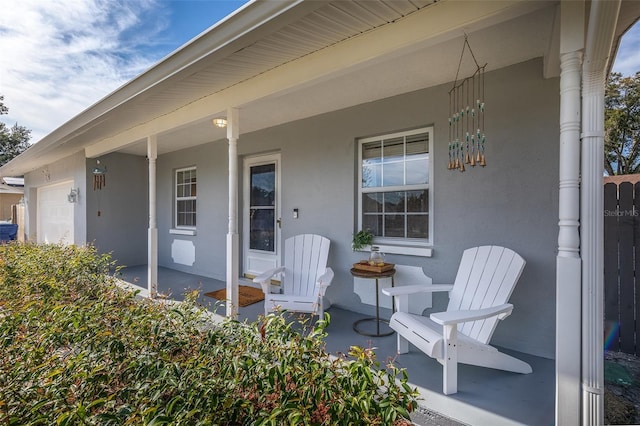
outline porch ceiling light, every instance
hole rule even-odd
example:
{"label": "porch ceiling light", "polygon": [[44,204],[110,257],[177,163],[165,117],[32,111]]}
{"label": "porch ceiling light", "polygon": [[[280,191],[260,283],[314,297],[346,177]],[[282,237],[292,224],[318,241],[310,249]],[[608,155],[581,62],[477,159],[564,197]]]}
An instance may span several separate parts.
{"label": "porch ceiling light", "polygon": [[224,118],[214,118],[212,121],[215,126],[219,128],[225,128],[227,125],[227,120]]}

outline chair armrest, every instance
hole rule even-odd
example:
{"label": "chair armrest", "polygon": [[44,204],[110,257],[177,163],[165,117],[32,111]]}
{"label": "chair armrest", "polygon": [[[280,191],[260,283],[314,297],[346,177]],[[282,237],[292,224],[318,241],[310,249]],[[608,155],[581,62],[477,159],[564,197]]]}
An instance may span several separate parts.
{"label": "chair armrest", "polygon": [[487,318],[497,316],[502,320],[511,314],[513,308],[513,304],[505,304],[487,308],[472,310],[448,311],[435,313],[430,315],[431,320],[440,325],[449,325],[478,320]]}
{"label": "chair armrest", "polygon": [[451,291],[453,285],[446,284],[442,284],[428,285],[419,284],[417,285],[412,285],[393,287],[386,287],[381,289],[383,293],[389,296],[398,296],[418,293],[429,292]]}
{"label": "chair armrest", "polygon": [[332,269],[333,268],[327,267],[324,273],[319,277],[318,277],[316,281],[320,287],[328,287],[331,283],[334,277],[334,273]]}
{"label": "chair armrest", "polygon": [[264,272],[253,279],[253,282],[260,284],[265,294],[270,293],[269,287],[271,279],[276,275],[284,272],[285,268],[282,266],[280,267],[271,269]]}

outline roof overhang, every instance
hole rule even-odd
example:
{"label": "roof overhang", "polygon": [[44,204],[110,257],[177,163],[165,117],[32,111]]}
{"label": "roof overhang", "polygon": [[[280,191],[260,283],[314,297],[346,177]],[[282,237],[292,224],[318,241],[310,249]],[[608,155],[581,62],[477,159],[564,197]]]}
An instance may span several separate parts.
{"label": "roof overhang", "polygon": [[[0,169],[2,176],[20,175],[84,150],[87,157],[97,157],[115,151],[145,155],[146,137],[157,136],[159,154],[225,138],[226,132],[211,125],[211,118],[224,115],[228,107],[240,108],[241,134],[311,116],[452,81],[456,73],[464,35],[468,35],[476,56],[492,70],[537,57],[552,57],[558,1],[513,1],[420,0],[386,2],[370,1],[326,1],[253,1],[175,52],[149,70],[76,116]],[[625,2],[621,16],[638,16],[640,12],[634,2]],[[631,24],[622,21],[617,39]]]}

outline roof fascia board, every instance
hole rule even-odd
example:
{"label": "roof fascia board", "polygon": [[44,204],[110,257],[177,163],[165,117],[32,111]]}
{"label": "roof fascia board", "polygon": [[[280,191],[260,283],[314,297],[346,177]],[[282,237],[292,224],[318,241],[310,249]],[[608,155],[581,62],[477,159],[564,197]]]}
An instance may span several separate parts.
{"label": "roof fascia board", "polygon": [[392,24],[381,27],[283,65],[230,88],[199,100],[167,114],[86,147],[85,152],[87,157],[96,157],[125,147],[152,134],[160,134],[185,125],[207,119],[217,111],[223,111],[230,106],[239,108],[253,101],[273,95],[285,93],[342,73],[346,69],[366,65],[384,56],[397,55],[399,51],[414,46],[426,47],[460,36],[465,31],[477,30],[533,11],[548,6],[549,2],[531,2],[524,0],[504,2],[465,2],[445,0],[414,13]]}

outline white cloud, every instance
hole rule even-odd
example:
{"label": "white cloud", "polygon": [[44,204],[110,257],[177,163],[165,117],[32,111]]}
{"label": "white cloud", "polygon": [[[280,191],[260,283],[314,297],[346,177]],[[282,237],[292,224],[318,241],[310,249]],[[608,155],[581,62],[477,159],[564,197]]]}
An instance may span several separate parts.
{"label": "white cloud", "polygon": [[640,71],[640,23],[636,23],[633,27],[628,30],[623,36],[614,62],[613,71],[618,72],[626,76],[631,76]]}
{"label": "white cloud", "polygon": [[4,95],[4,104],[9,107],[9,115],[2,116],[2,121],[10,125],[16,122],[32,130],[32,142],[36,142],[74,116],[149,67],[168,52],[157,50],[161,33],[168,24],[167,10],[159,7],[157,0],[3,0],[0,18],[0,94]]}

